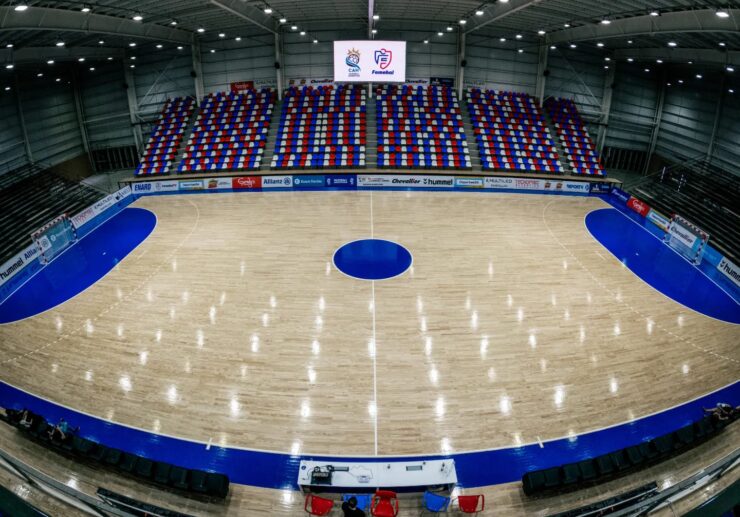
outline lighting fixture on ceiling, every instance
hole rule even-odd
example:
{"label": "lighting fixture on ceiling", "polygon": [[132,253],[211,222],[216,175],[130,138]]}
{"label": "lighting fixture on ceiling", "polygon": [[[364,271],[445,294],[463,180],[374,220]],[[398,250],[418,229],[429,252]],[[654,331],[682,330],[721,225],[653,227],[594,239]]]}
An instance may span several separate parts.
{"label": "lighting fixture on ceiling", "polygon": [[725,47],[726,45],[726,43],[724,42],[719,42],[719,46],[721,47]]}
{"label": "lighting fixture on ceiling", "polygon": [[85,58],[84,57],[80,57],[79,59],[78,57],[78,62],[84,62],[85,60]]}
{"label": "lighting fixture on ceiling", "polygon": [[142,17],[141,13],[135,13],[132,18],[133,20],[138,22],[143,20],[143,15]]}
{"label": "lighting fixture on ceiling", "polygon": [[163,45],[161,44],[157,44],[156,47],[158,49],[162,49],[163,47]]}
{"label": "lighting fixture on ceiling", "polygon": [[305,36],[306,34],[306,32],[305,31],[301,31],[300,34],[301,36]]}
{"label": "lighting fixture on ceiling", "polygon": [[650,69],[649,68],[645,68],[644,71],[644,72],[649,73],[650,71]]}
{"label": "lighting fixture on ceiling", "polygon": [[518,49],[518,53],[522,53],[525,51],[522,49]]}
{"label": "lighting fixture on ceiling", "polygon": [[236,38],[235,36],[235,41],[239,42],[240,41],[243,39],[239,36],[237,36]]}
{"label": "lighting fixture on ceiling", "polygon": [[515,38],[518,40],[522,39],[523,38],[522,34],[516,34]]}
{"label": "lighting fixture on ceiling", "polygon": [[37,72],[37,77],[43,77],[43,73],[39,72],[38,74]]}
{"label": "lighting fixture on ceiling", "polygon": [[89,5],[85,4],[84,3],[80,10],[84,13],[87,13],[91,11],[91,7]]}
{"label": "lighting fixture on ceiling", "polygon": [[632,57],[628,58],[627,57],[627,61],[631,63],[634,62],[634,58],[630,58]]}
{"label": "lighting fixture on ceiling", "polygon": [[563,24],[564,28],[570,28],[571,26],[571,24],[566,22],[566,23]]}
{"label": "lighting fixture on ceiling", "polygon": [[313,44],[318,44],[318,40],[316,39],[314,39],[313,42]]}
{"label": "lighting fixture on ceiling", "polygon": [[551,50],[555,50],[558,48],[554,45],[553,45],[551,46],[550,47]]}
{"label": "lighting fixture on ceiling", "polygon": [[460,21],[459,19],[459,24],[464,25],[468,22],[467,21],[463,19],[461,19]]}
{"label": "lighting fixture on ceiling", "polygon": [[602,48],[605,46],[603,42],[598,42],[596,45],[597,47]]}
{"label": "lighting fixture on ceiling", "polygon": [[608,62],[612,60],[611,59],[610,57],[605,57],[604,60]]}
{"label": "lighting fixture on ceiling", "polygon": [[129,47],[136,47],[137,44],[134,42],[130,42],[129,45]]}
{"label": "lighting fixture on ceiling", "polygon": [[601,20],[601,24],[606,25],[607,25],[611,24],[611,20],[607,19],[609,18],[605,18]]}
{"label": "lighting fixture on ceiling", "polygon": [[729,90],[728,88],[728,93],[733,94],[735,93],[735,90],[731,88]]}
{"label": "lighting fixture on ceiling", "polygon": [[103,40],[99,40],[98,43],[100,45],[104,45],[105,43],[105,41]]}
{"label": "lighting fixture on ceiling", "polygon": [[734,72],[735,70],[733,66],[727,66],[726,69],[727,72]]}
{"label": "lighting fixture on ceiling", "polygon": [[577,48],[577,45],[574,43],[572,43],[569,45],[571,49],[573,49]]}
{"label": "lighting fixture on ceiling", "polygon": [[54,60],[47,60],[47,64],[49,65],[53,65],[54,64]]}
{"label": "lighting fixture on ceiling", "polygon": [[378,14],[374,14],[372,17],[372,19],[376,21],[380,19],[380,16]]}
{"label": "lighting fixture on ceiling", "polygon": [[15,66],[11,63],[7,64],[5,66],[6,69],[13,69],[14,67]]}
{"label": "lighting fixture on ceiling", "polygon": [[449,33],[450,32],[453,30],[453,27],[451,26],[447,26],[446,29]]}
{"label": "lighting fixture on ceiling", "polygon": [[291,28],[291,30],[295,31],[299,28],[295,25],[292,25]]}
{"label": "lighting fixture on ceiling", "polygon": [[287,19],[283,17],[284,18],[280,18],[279,21],[281,24],[285,24],[287,21]]}
{"label": "lighting fixture on ceiling", "polygon": [[715,13],[717,17],[723,18],[727,18],[729,17],[729,13],[727,10],[723,9],[718,9]]}
{"label": "lighting fixture on ceiling", "polygon": [[183,50],[183,46],[177,46],[177,50],[181,51]]}
{"label": "lighting fixture on ceiling", "polygon": [[12,48],[14,47],[13,43],[8,43],[7,45],[6,43],[6,48]]}
{"label": "lighting fixture on ceiling", "polygon": [[429,42],[429,40],[424,40],[423,42],[424,44],[428,44]]}
{"label": "lighting fixture on ceiling", "polygon": [[26,3],[22,2],[14,6],[14,10],[18,12],[22,12],[27,10],[29,6]]}
{"label": "lighting fixture on ceiling", "polygon": [[656,10],[653,10],[649,12],[649,15],[655,17],[660,16],[660,12]]}
{"label": "lighting fixture on ceiling", "polygon": [[484,15],[484,11],[480,10],[478,10],[475,12],[476,16],[482,16]]}
{"label": "lighting fixture on ceiling", "polygon": [[226,34],[222,32],[223,33],[220,33],[218,34],[219,38],[225,38],[226,36]]}
{"label": "lighting fixture on ceiling", "polygon": [[178,24],[177,20],[175,20],[173,19],[170,23],[170,25],[175,26]]}
{"label": "lighting fixture on ceiling", "polygon": [[372,29],[371,32],[373,34],[377,34],[378,30],[377,32],[377,29]]}
{"label": "lighting fixture on ceiling", "polygon": [[663,62],[663,60],[661,59],[656,59],[656,63],[658,64],[662,64]]}
{"label": "lighting fixture on ceiling", "polygon": [[204,34],[205,30],[203,27],[199,27],[197,30],[197,32],[202,34],[203,32]]}
{"label": "lighting fixture on ceiling", "polygon": [[702,74],[696,74],[696,79],[701,79],[703,78]]}
{"label": "lighting fixture on ceiling", "polygon": [[506,42],[506,38],[502,37],[498,40],[503,43]]}
{"label": "lighting fixture on ceiling", "polygon": [[676,47],[677,45],[678,44],[674,41],[669,41],[668,44],[669,47]]}
{"label": "lighting fixture on ceiling", "polygon": [[633,40],[628,40],[627,43],[631,45],[632,43],[633,45]]}
{"label": "lighting fixture on ceiling", "polygon": [[95,71],[95,67],[90,67],[89,70],[91,71]]}
{"label": "lighting fixture on ceiling", "polygon": [[65,42],[61,40],[60,40],[56,42],[56,46],[58,47],[62,47],[65,46]]}
{"label": "lighting fixture on ceiling", "polygon": [[438,32],[437,35],[441,37],[442,35],[443,37],[443,32]]}
{"label": "lighting fixture on ceiling", "polygon": [[214,49],[210,49],[210,53],[214,53],[217,51]]}
{"label": "lighting fixture on ceiling", "polygon": [[273,10],[269,7],[265,7],[264,9],[264,13],[270,15],[268,14],[272,14]]}
{"label": "lighting fixture on ceiling", "polygon": [[546,33],[546,31],[544,30],[538,30],[537,34],[541,36],[544,36]]}

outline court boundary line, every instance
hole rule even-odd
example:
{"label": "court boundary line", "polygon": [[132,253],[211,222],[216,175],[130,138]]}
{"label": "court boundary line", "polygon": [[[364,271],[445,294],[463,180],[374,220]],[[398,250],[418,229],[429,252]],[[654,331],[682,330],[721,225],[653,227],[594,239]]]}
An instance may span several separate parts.
{"label": "court boundary line", "polygon": [[[219,445],[211,448],[228,449],[289,456],[303,458],[360,458],[390,460],[404,458],[451,458],[462,455],[522,448],[536,445],[540,443],[536,440],[514,445],[456,451],[448,453],[422,453],[395,455],[380,455],[376,456],[352,454],[302,453],[298,455],[294,455],[287,451],[254,448],[234,445],[224,447]],[[91,414],[82,410],[77,410],[67,405],[55,402],[45,397],[35,394],[4,381],[0,380],[0,382],[17,390],[56,406],[91,418],[151,435],[164,437],[185,442],[206,446],[208,442],[199,440],[180,437],[164,433],[157,433],[132,425],[119,422]],[[632,420],[627,420],[603,427],[591,429],[575,435],[576,439],[581,436],[614,428],[625,425],[631,425],[639,421],[680,407],[694,402],[702,398],[707,397],[740,383],[739,379],[718,388],[672,406],[646,414]],[[572,440],[574,436],[568,435],[541,440],[543,444],[563,440]]]}

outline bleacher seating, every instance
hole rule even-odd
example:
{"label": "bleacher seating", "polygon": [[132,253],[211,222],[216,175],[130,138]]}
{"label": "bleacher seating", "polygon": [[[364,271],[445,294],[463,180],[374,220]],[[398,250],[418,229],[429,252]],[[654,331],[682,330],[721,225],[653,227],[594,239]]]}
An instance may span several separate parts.
{"label": "bleacher seating", "polygon": [[136,176],[149,175],[161,175],[168,174],[172,168],[173,163],[182,142],[184,134],[194,110],[195,101],[193,97],[179,97],[174,99],[169,99],[165,104],[161,112],[157,123],[151,134],[140,163],[135,172]]}
{"label": "bleacher seating", "polygon": [[287,90],[283,102],[278,132],[271,167],[277,169],[335,168],[356,168],[365,166],[366,132],[366,92],[361,85],[340,85],[317,86],[292,87]]}
{"label": "bleacher seating", "polygon": [[446,86],[437,86],[383,85],[376,88],[378,152],[378,166],[382,168],[471,169],[471,163],[459,105],[454,89]]}
{"label": "bleacher seating", "polygon": [[3,237],[0,241],[0,264],[4,262],[27,246],[31,244],[30,234],[49,221],[64,213],[72,216],[102,198],[105,194],[83,184],[70,181],[43,169],[39,169],[36,173],[0,191],[0,226],[3,230]]}
{"label": "bleacher seating", "polygon": [[574,102],[570,99],[556,98],[550,97],[545,102],[545,106],[556,127],[559,138],[565,151],[572,174],[581,175],[607,176],[602,165],[594,143],[589,135],[584,123],[579,114]]}
{"label": "bleacher seating", "polygon": [[264,151],[272,113],[277,93],[271,89],[253,90],[244,93],[222,92],[207,95],[203,100],[198,118],[179,167],[179,172],[201,172],[235,170],[253,170],[259,168]]}
{"label": "bleacher seating", "polygon": [[480,153],[482,170],[494,170],[557,173],[564,172],[540,108],[535,100],[526,93],[495,91],[471,88],[466,91],[469,112]]}

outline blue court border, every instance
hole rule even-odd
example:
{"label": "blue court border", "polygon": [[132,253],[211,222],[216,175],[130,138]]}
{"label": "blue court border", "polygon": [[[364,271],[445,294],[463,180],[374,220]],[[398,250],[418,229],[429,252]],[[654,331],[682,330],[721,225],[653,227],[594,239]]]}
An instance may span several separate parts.
{"label": "blue court border", "polygon": [[227,474],[232,482],[264,488],[298,490],[297,480],[300,460],[310,460],[331,462],[346,461],[368,461],[382,463],[390,461],[422,461],[434,459],[454,459],[460,487],[486,486],[517,481],[526,472],[560,465],[596,456],[641,443],[675,430],[701,418],[703,407],[712,407],[721,402],[740,406],[740,380],[718,390],[672,408],[628,422],[578,435],[518,446],[440,455],[392,456],[355,456],[297,455],[253,449],[209,446],[205,443],[158,434],[95,417],[52,402],[0,381],[0,406],[16,409],[28,408],[54,422],[62,417],[74,426],[80,426],[80,435],[91,440],[157,461],[169,462],[188,468],[208,470]]}

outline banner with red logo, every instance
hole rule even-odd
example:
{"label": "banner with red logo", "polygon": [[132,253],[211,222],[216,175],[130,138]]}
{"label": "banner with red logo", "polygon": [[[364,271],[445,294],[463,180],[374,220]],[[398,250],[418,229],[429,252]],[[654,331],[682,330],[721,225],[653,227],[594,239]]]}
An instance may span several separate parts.
{"label": "banner with red logo", "polygon": [[627,202],[627,206],[634,211],[640,215],[646,217],[651,208],[647,204],[632,196]]}
{"label": "banner with red logo", "polygon": [[254,81],[240,81],[238,82],[234,82],[230,83],[231,92],[236,93],[242,93],[252,89],[254,89]]}
{"label": "banner with red logo", "polygon": [[260,189],[262,186],[262,176],[245,176],[243,177],[236,177],[232,178],[232,188],[236,190],[237,189]]}

